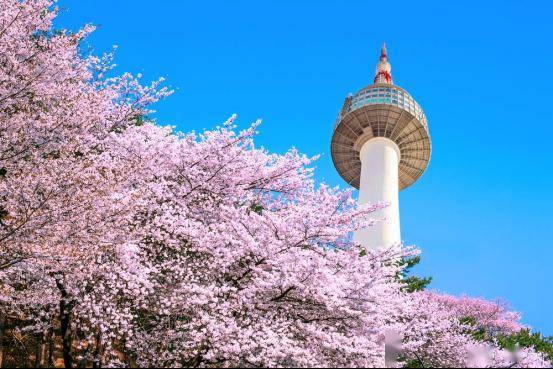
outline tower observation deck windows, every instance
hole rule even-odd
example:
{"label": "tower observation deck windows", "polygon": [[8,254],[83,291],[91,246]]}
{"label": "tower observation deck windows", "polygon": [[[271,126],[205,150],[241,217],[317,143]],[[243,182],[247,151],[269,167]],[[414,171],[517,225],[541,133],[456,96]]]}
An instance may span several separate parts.
{"label": "tower observation deck windows", "polygon": [[[348,113],[352,111],[363,107],[369,105],[385,104],[395,106],[404,110],[412,114],[426,126],[426,119],[422,110],[409,94],[396,86],[384,87],[378,86],[380,87],[372,87],[365,89],[354,95],[351,95],[349,102],[343,109],[343,113]],[[337,124],[342,117],[342,116],[338,116]]]}

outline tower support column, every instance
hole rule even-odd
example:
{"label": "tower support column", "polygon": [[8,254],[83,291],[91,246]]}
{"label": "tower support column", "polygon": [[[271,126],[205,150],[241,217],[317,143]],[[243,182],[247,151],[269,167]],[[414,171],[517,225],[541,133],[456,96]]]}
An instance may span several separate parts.
{"label": "tower support column", "polygon": [[381,201],[388,203],[387,207],[372,214],[375,219],[384,219],[371,227],[357,231],[354,236],[355,241],[360,243],[364,247],[368,249],[376,249],[401,243],[399,209],[399,191],[398,176],[400,156],[400,151],[397,145],[390,139],[383,137],[375,137],[364,143],[360,151],[361,168],[359,194],[359,204],[373,204]]}

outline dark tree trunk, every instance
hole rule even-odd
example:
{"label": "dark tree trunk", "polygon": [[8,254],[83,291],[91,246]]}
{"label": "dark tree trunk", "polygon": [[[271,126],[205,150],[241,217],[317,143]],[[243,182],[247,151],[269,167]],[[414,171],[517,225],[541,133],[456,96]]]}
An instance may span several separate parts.
{"label": "dark tree trunk", "polygon": [[60,305],[60,326],[62,342],[62,354],[64,362],[66,368],[73,368],[72,343],[71,316],[72,309],[76,303],[70,299],[67,291],[59,279],[56,279],[56,284],[61,294]]}
{"label": "dark tree trunk", "polygon": [[34,368],[41,368],[42,366],[43,351],[44,341],[44,333],[40,333],[36,335],[35,356]]}
{"label": "dark tree trunk", "polygon": [[6,318],[4,314],[0,315],[0,367],[1,369],[3,365],[4,351],[4,336],[5,322]]}
{"label": "dark tree trunk", "polygon": [[96,349],[94,355],[93,364],[93,368],[101,368],[102,364],[103,347],[102,338],[101,332],[98,332],[96,336]]}
{"label": "dark tree trunk", "polygon": [[48,336],[48,329],[44,330],[42,334],[41,351],[40,353],[41,357],[39,364],[40,369],[41,368],[45,366],[46,351],[46,347]]}
{"label": "dark tree trunk", "polygon": [[50,327],[48,331],[48,339],[47,337],[48,345],[48,353],[47,366],[50,367],[54,367],[54,358],[53,360],[54,354],[55,335],[54,328]]}

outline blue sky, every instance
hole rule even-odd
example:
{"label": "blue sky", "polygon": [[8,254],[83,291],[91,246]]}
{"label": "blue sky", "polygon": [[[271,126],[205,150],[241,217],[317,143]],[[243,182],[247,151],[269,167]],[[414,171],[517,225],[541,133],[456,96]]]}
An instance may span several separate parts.
{"label": "blue sky", "polygon": [[158,123],[175,125],[182,131],[209,129],[236,112],[243,127],[257,118],[264,119],[257,142],[272,151],[283,152],[293,146],[308,154],[321,154],[315,177],[332,185],[347,186],[333,169],[329,148],[333,124],[345,96],[371,83],[381,43],[386,41],[395,83],[409,91],[426,111],[433,143],[432,159],[425,175],[413,186],[400,193],[402,233],[405,243],[418,245],[423,251],[423,262],[416,272],[435,277],[431,287],[448,293],[506,299],[524,315],[524,322],[547,334],[553,335],[553,285],[551,281],[553,242],[551,138],[553,134],[553,96],[551,3],[508,1],[465,2],[419,1],[370,2],[366,1],[231,1],[59,0],[63,11],[56,25],[74,29],[87,22],[100,26],[88,43],[98,53],[109,50],[114,44],[119,46],[116,59],[119,71],[141,72],[148,79],[164,76],[177,93],[156,106]]}

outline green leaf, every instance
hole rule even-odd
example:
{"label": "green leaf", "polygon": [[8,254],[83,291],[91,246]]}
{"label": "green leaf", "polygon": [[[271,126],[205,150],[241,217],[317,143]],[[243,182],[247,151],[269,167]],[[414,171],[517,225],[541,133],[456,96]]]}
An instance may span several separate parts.
{"label": "green leaf", "polygon": [[260,205],[256,204],[252,204],[250,207],[250,210],[258,214],[258,215],[262,215],[263,209],[264,208]]}

